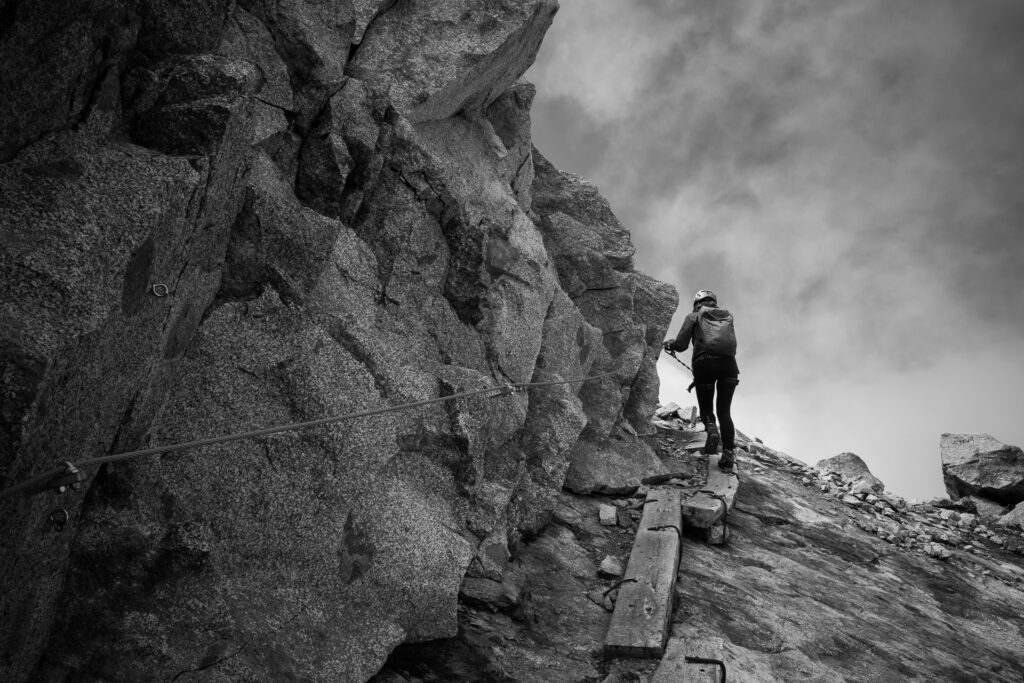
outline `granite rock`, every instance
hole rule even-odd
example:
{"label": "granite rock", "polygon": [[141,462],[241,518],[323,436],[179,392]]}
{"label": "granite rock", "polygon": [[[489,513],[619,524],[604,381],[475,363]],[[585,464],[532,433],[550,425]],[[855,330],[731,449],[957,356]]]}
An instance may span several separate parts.
{"label": "granite rock", "polygon": [[1005,444],[987,434],[956,434],[946,433],[941,436],[940,444],[943,476],[946,489],[951,497],[979,496],[1003,505],[1013,505],[1024,500],[1024,452],[1020,447]]}
{"label": "granite rock", "polygon": [[816,468],[825,475],[838,474],[845,482],[854,486],[866,484],[866,488],[876,492],[884,491],[884,483],[872,474],[862,459],[854,453],[846,452],[817,462]]}
{"label": "granite rock", "polygon": [[[367,680],[397,645],[453,635],[460,591],[511,600],[503,582],[523,539],[542,536],[567,479],[592,490],[630,490],[661,465],[643,440],[657,400],[656,351],[676,304],[674,289],[633,270],[630,237],[593,186],[537,162],[530,136],[531,85],[520,81],[556,8],[552,0],[509,4],[269,1],[136,3],[26,2],[3,5],[0,162],[2,420],[0,466],[6,487],[64,461],[428,401],[417,408],[91,468],[83,488],[60,499],[71,521],[62,532],[38,533],[53,498],[0,500],[0,652],[0,679],[66,678],[68,665],[93,677],[166,680],[204,666],[225,680]],[[570,220],[579,248],[554,240],[549,227]],[[594,564],[581,555],[573,572],[592,578]],[[544,383],[521,392],[496,391],[508,383]],[[455,393],[487,392],[440,402]]]}

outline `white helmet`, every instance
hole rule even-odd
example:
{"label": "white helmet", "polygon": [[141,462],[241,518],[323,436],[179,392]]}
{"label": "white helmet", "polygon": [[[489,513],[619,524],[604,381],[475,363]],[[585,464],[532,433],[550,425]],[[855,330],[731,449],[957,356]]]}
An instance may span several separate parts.
{"label": "white helmet", "polygon": [[696,292],[694,296],[694,305],[703,300],[709,300],[717,306],[717,296],[712,290],[703,289]]}

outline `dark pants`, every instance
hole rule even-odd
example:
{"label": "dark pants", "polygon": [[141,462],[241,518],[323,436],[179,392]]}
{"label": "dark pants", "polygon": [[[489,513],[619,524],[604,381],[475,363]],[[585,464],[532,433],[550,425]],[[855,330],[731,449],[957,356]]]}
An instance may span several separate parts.
{"label": "dark pants", "polygon": [[[706,429],[716,421],[715,409],[722,439],[722,449],[733,450],[735,443],[735,429],[731,416],[731,404],[738,381],[739,370],[734,357],[704,357],[693,362],[694,380],[701,419]],[[716,386],[717,387],[717,402],[715,396]]]}

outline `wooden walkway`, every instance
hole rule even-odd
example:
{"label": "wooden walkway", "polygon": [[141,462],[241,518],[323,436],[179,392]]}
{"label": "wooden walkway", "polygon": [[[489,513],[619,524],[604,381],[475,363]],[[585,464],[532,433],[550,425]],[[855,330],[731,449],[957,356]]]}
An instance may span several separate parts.
{"label": "wooden walkway", "polygon": [[722,683],[725,679],[724,649],[722,640],[716,637],[712,638],[691,639],[673,638],[669,643],[665,654],[649,683]]}
{"label": "wooden walkway", "polygon": [[671,612],[672,601],[679,560],[681,525],[680,505],[682,492],[678,489],[662,488],[649,491],[622,585],[619,592],[604,646],[605,654],[611,656],[646,657],[660,657],[664,652]]}
{"label": "wooden walkway", "polygon": [[720,456],[716,454],[708,455],[708,473],[705,486],[684,499],[682,503],[682,515],[684,524],[689,527],[705,530],[705,537],[708,542],[715,545],[727,542],[729,533],[725,522],[727,514],[734,508],[739,479],[735,467],[729,472],[721,470],[718,466]]}
{"label": "wooden walkway", "polygon": [[667,654],[674,589],[679,566],[682,529],[687,526],[704,530],[708,543],[719,544],[728,541],[727,514],[734,508],[738,485],[736,470],[724,471],[718,468],[719,455],[708,455],[708,475],[703,489],[687,491],[673,487],[653,488],[648,492],[642,517],[615,606],[604,645],[605,656],[662,657],[662,662],[651,681],[659,683],[671,681],[717,682],[724,673],[724,665],[712,663],[722,661],[722,644],[720,639],[693,641],[674,641]]}

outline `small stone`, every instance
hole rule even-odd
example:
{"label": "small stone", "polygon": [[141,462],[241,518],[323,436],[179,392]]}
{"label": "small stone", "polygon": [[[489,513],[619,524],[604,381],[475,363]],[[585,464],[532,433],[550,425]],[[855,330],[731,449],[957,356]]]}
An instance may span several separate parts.
{"label": "small stone", "polygon": [[851,493],[858,495],[866,495],[872,492],[874,489],[872,482],[861,479],[851,485]]}
{"label": "small stone", "polygon": [[826,493],[830,492],[831,488],[829,484],[827,483],[822,483],[819,488],[822,493]]}
{"label": "small stone", "polygon": [[677,416],[682,417],[679,406],[673,402],[669,402],[663,406],[661,406],[655,410],[654,415],[659,418],[666,420]]}
{"label": "small stone", "polygon": [[609,577],[621,577],[624,571],[621,561],[616,557],[608,555],[602,560],[598,569],[599,575]]}
{"label": "small stone", "polygon": [[606,526],[615,526],[617,523],[617,509],[614,505],[601,504],[599,510],[599,520],[601,525]]}
{"label": "small stone", "polygon": [[872,493],[867,493],[865,496],[865,500],[869,503],[875,504],[881,500],[877,496]]}
{"label": "small stone", "polygon": [[622,508],[627,506],[629,502],[623,499],[615,499],[611,502],[617,507],[618,507]]}
{"label": "small stone", "polygon": [[860,500],[854,496],[848,494],[844,494],[841,498],[841,502],[849,506],[854,507],[858,507],[862,504]]}
{"label": "small stone", "polygon": [[804,476],[801,481],[802,485],[806,486],[810,486],[813,482],[811,478]]}

